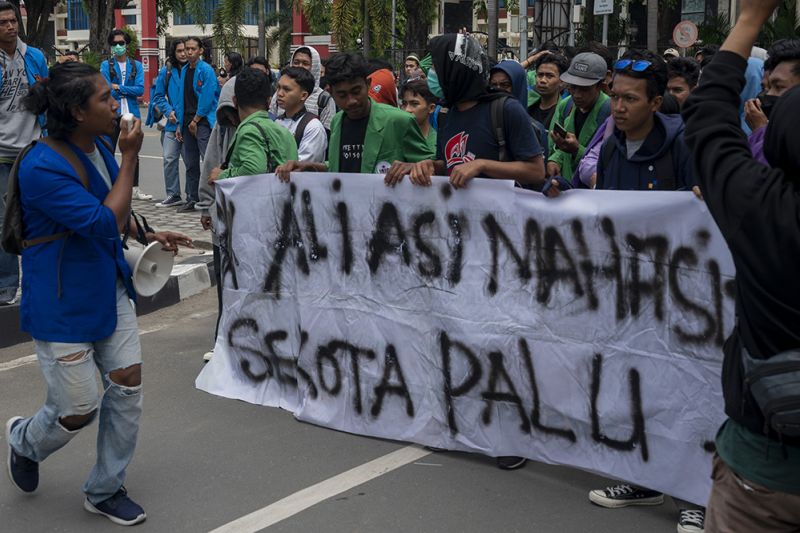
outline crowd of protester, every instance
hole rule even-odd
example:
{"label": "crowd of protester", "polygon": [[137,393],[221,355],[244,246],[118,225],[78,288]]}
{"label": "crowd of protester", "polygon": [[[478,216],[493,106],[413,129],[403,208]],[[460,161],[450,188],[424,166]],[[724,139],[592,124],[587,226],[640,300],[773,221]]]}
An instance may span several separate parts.
{"label": "crowd of protester", "polygon": [[[202,227],[213,232],[215,271],[219,277],[220,250],[215,232],[215,182],[233,177],[273,173],[289,182],[293,172],[376,173],[391,187],[406,179],[418,186],[430,185],[432,175],[447,176],[455,188],[467,187],[471,178],[503,179],[553,198],[572,188],[638,191],[691,191],[707,204],[729,245],[737,268],[737,327],[726,345],[723,382],[728,420],[719,433],[710,510],[678,501],[678,532],[800,530],[800,446],[797,436],[778,435],[765,421],[763,409],[742,385],[750,356],[763,361],[800,347],[800,287],[796,276],[800,254],[800,140],[792,132],[800,110],[800,38],[776,41],[768,51],[751,46],[773,3],[744,3],[742,16],[723,46],[706,45],[690,58],[675,51],[629,50],[616,59],[598,43],[579,49],[547,43],[524,60],[492,62],[478,41],[466,32],[433,37],[426,57],[408,55],[397,73],[390,62],[341,52],[323,60],[312,45],[296,48],[289,63],[275,75],[266,59],[228,52],[219,71],[203,60],[204,43],[198,38],[175,39],[149,93],[150,106],[143,125],[160,129],[166,195],[155,207],[199,212]],[[87,509],[126,526],[143,521],[146,513],[128,497],[122,482],[135,445],[141,402],[141,355],[129,299],[135,297],[118,236],[123,233],[160,241],[168,250],[192,243],[184,235],[156,231],[130,215],[131,199],[151,199],[138,186],[138,157],[142,136],[138,99],[144,95],[143,64],[128,56],[129,35],[116,29],[107,38],[111,54],[98,71],[71,56],[49,70],[41,53],[18,38],[16,7],[0,1],[0,185],[5,193],[9,176],[16,177],[29,245],[23,251],[22,327],[33,335],[49,391],[46,405],[32,418],[13,417],[7,425],[11,482],[24,493],[36,490],[39,463],[99,417],[98,462],[84,488]],[[624,483],[588,493],[590,502],[609,508],[663,503],[664,494]],[[17,255],[0,250],[0,304],[15,300],[19,276]],[[101,407],[94,380],[74,381],[100,367],[107,390]],[[508,470],[523,467],[524,457],[498,457],[497,466]],[[128,112],[137,118],[129,126],[119,119]],[[179,160],[186,168],[182,192]],[[113,158],[117,147],[123,156],[119,166]],[[221,283],[216,280],[221,311]]]}

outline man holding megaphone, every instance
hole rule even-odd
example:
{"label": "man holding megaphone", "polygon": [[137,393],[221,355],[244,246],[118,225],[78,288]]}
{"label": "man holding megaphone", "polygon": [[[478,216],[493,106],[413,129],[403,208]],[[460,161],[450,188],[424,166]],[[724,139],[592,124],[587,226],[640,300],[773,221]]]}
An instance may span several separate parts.
{"label": "man holding megaphone", "polygon": [[[32,87],[24,102],[33,113],[46,113],[49,136],[22,151],[10,177],[18,182],[17,197],[9,199],[21,208],[20,238],[9,244],[21,252],[24,277],[20,312],[22,328],[34,337],[37,355],[48,388],[45,405],[30,418],[14,417],[7,421],[8,471],[12,484],[23,493],[35,492],[39,479],[38,464],[70,441],[82,429],[98,418],[97,461],[83,488],[85,509],[124,526],[145,521],[145,511],[128,496],[123,484],[136,445],[142,405],[141,356],[130,268],[124,257],[120,233],[138,234],[138,226],[131,222],[131,197],[136,162],[143,138],[139,119],[124,120],[119,139],[122,161],[119,167],[110,148],[100,137],[113,133],[119,105],[101,74],[92,67],[78,62],[54,66],[47,77]],[[161,242],[163,249],[176,253],[178,245],[192,246],[190,238],[174,232],[149,232],[144,239]],[[104,391],[97,390],[96,370],[100,370]],[[3,246],[9,246],[4,230]]]}

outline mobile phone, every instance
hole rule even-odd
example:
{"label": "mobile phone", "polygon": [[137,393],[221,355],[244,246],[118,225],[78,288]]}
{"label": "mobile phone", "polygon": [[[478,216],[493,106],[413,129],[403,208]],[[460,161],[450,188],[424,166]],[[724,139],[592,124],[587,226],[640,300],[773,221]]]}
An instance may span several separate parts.
{"label": "mobile phone", "polygon": [[567,132],[565,128],[560,124],[558,123],[554,123],[553,128],[553,132],[557,135],[561,137],[565,137],[567,136]]}

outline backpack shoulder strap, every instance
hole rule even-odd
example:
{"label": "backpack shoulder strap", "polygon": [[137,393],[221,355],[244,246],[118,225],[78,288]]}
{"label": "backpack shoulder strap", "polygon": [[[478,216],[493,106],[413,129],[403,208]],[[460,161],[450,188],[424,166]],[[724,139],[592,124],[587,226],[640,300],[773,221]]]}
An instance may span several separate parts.
{"label": "backpack shoulder strap", "polygon": [[507,161],[508,159],[504,126],[504,106],[508,96],[504,96],[491,100],[491,116],[492,128],[494,132],[498,146],[498,161]]}
{"label": "backpack shoulder strap", "polygon": [[326,108],[329,101],[331,97],[327,91],[323,89],[321,93],[319,94],[317,102],[319,116],[322,114],[322,110]]}
{"label": "backpack shoulder strap", "polygon": [[313,119],[317,118],[317,116],[307,111],[301,118],[295,131],[294,137],[297,145],[298,149],[304,136],[305,130],[307,126]]}
{"label": "backpack shoulder strap", "polygon": [[81,181],[81,182],[88,191],[89,185],[88,175],[85,167],[77,156],[69,147],[65,142],[57,140],[51,137],[42,138],[42,142],[43,142],[66,160],[77,174]]}
{"label": "backpack shoulder strap", "polygon": [[131,63],[131,71],[129,75],[127,76],[128,80],[132,80],[131,79],[135,80],[137,73],[137,67],[136,63],[137,63],[135,59],[132,58],[130,59]]}
{"label": "backpack shoulder strap", "polygon": [[[604,173],[604,176],[608,171],[609,166],[616,150],[616,143],[613,138],[610,137],[603,142],[598,160],[598,161],[602,161]],[[597,181],[594,187],[598,189],[602,188],[603,184],[600,180],[601,176],[597,172]]]}
{"label": "backpack shoulder strap", "polygon": [[262,126],[255,121],[249,123],[253,125],[258,129],[261,134],[265,144],[265,152],[267,161],[267,165],[266,172],[268,173],[273,172],[276,165],[273,165],[269,149],[270,144],[269,139],[266,132]]}
{"label": "backpack shoulder strap", "polygon": [[114,83],[117,77],[114,61],[113,61],[112,57],[107,58],[107,62],[109,73],[109,79],[110,79],[112,83]]}

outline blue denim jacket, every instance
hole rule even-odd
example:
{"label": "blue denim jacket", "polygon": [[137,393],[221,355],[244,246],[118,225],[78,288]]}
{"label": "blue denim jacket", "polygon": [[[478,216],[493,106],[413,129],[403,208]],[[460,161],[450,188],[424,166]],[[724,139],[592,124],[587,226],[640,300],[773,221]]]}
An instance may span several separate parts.
{"label": "blue denim jacket", "polygon": [[[26,240],[70,230],[73,234],[66,238],[26,248],[22,253],[23,291],[20,309],[22,329],[38,340],[57,342],[92,342],[109,336],[116,329],[116,277],[121,277],[131,298],[135,298],[130,269],[124,259],[121,240],[114,213],[102,203],[110,190],[96,168],[80,150],[70,145],[87,170],[89,185],[88,191],[70,164],[48,146],[39,142],[25,157],[20,167],[19,184]],[[119,170],[113,155],[100,142],[96,142],[114,183]]]}

